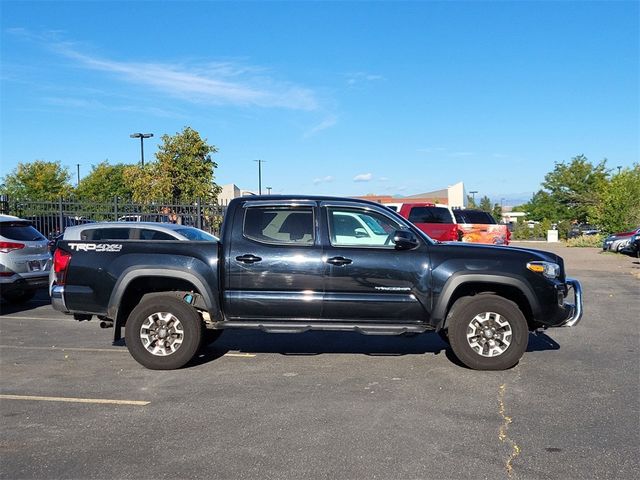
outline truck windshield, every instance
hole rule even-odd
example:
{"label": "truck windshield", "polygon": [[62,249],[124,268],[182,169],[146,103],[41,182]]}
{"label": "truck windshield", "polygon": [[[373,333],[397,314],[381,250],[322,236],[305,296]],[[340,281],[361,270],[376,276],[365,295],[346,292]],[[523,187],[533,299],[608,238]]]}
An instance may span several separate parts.
{"label": "truck windshield", "polygon": [[426,223],[449,224],[454,224],[451,212],[445,207],[433,207],[413,207],[410,212],[408,220],[414,223]]}

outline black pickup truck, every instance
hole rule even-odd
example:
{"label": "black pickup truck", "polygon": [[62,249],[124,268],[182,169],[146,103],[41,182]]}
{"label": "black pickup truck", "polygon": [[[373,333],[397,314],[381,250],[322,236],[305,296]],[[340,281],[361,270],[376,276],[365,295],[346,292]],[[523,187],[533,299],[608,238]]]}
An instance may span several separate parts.
{"label": "black pickup truck", "polygon": [[[389,208],[366,201],[342,198],[298,196],[259,196],[234,199],[227,208],[220,241],[138,240],[94,240],[75,231],[77,240],[61,240],[55,253],[51,293],[53,307],[85,321],[95,315],[115,330],[114,340],[119,340],[124,327],[127,347],[136,361],[151,369],[176,369],[188,363],[203,344],[213,341],[226,328],[260,329],[267,332],[296,333],[311,330],[332,330],[391,335],[438,331],[460,361],[472,369],[506,369],[516,364],[527,348],[529,330],[578,324],[583,312],[580,282],[565,277],[563,259],[552,253],[520,248],[436,242]],[[87,229],[97,225],[71,228]]]}

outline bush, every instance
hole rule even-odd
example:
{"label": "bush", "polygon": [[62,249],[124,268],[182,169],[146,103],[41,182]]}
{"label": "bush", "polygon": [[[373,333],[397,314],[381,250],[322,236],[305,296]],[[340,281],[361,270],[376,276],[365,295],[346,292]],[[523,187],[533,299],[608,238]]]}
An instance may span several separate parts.
{"label": "bush", "polygon": [[582,235],[576,238],[568,239],[566,243],[567,247],[601,247],[604,239],[604,235],[598,234],[596,235]]}
{"label": "bush", "polygon": [[512,240],[546,240],[547,236],[547,230],[551,230],[551,222],[547,220],[544,220],[530,227],[526,222],[518,222],[515,227],[512,233]]}

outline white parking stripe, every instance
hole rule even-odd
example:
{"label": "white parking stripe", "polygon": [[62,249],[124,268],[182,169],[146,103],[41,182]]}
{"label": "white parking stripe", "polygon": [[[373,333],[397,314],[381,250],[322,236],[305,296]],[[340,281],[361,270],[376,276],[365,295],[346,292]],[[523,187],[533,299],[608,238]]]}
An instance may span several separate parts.
{"label": "white parking stripe", "polygon": [[43,317],[14,316],[8,315],[0,315],[0,320],[20,320],[41,321],[45,321],[49,322],[54,321],[77,322],[79,322],[71,317],[55,317],[51,318]]}
{"label": "white parking stripe", "polygon": [[[0,348],[8,349],[25,350],[61,351],[95,352],[105,352],[128,353],[127,348],[117,348],[107,349],[93,348],[71,347],[58,347],[54,346],[48,347],[26,346],[0,345]],[[256,354],[244,353],[225,353],[223,357],[246,358],[255,358]]]}
{"label": "white parking stripe", "polygon": [[10,395],[0,394],[0,399],[15,400],[44,401],[56,402],[79,403],[102,404],[127,405],[140,406],[146,406],[152,402],[147,401],[125,400],[103,399],[77,398],[69,397],[55,397],[39,396],[17,395]]}

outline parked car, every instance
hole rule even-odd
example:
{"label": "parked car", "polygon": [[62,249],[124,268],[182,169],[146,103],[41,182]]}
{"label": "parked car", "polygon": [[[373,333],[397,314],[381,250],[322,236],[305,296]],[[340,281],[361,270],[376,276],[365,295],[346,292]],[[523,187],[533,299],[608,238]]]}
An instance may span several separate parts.
{"label": "parked car", "polygon": [[498,224],[494,218],[490,213],[481,210],[471,209],[453,209],[453,213],[458,225],[458,229],[462,232],[462,236],[461,241],[465,242],[491,244],[498,245],[508,245],[510,240],[511,234],[507,226]]}
{"label": "parked car", "polygon": [[603,242],[603,251],[619,252],[627,246],[632,237],[640,229],[627,232],[619,232],[611,235],[605,238]]}
{"label": "parked car", "polygon": [[640,228],[635,231],[635,232],[631,237],[629,241],[620,251],[625,254],[636,257],[640,258]]}
{"label": "parked car", "polygon": [[447,205],[443,205],[431,203],[419,202],[421,203],[406,203],[402,204],[398,212],[403,217],[407,219],[432,238],[439,241],[459,241],[462,237],[462,233],[459,229],[451,210]]}
{"label": "parked car", "polygon": [[599,229],[591,225],[587,224],[578,224],[573,226],[572,226],[568,233],[568,238],[575,238],[584,235],[595,235],[601,232]]}
{"label": "parked car", "polygon": [[6,302],[18,304],[26,302],[34,296],[38,288],[47,286],[48,276],[51,266],[51,255],[49,251],[49,242],[28,220],[19,218],[14,216],[0,215],[0,294]]}
{"label": "parked car", "polygon": [[159,240],[202,241],[216,241],[217,237],[193,227],[169,223],[139,222],[121,221],[123,222],[102,222],[68,228],[59,240],[88,241],[113,240]]}
{"label": "parked car", "polygon": [[[102,326],[114,327],[114,342],[124,333],[128,350],[137,362],[151,369],[176,369],[190,362],[202,345],[218,337],[224,329],[255,329],[276,333],[301,333],[309,330],[358,332],[379,335],[396,335],[434,331],[450,344],[454,354],[467,367],[483,370],[499,370],[513,367],[527,350],[529,332],[548,327],[575,326],[582,317],[582,290],[579,281],[568,278],[562,258],[553,253],[530,249],[434,241],[409,221],[377,203],[347,198],[294,196],[255,196],[232,199],[228,206],[219,242],[103,241],[63,240],[55,252],[52,295],[52,307],[84,321],[98,315]],[[360,229],[371,236],[368,243],[351,243],[366,238],[343,234]],[[345,220],[354,228],[341,232],[339,224]],[[381,243],[382,231],[390,232]]]}

